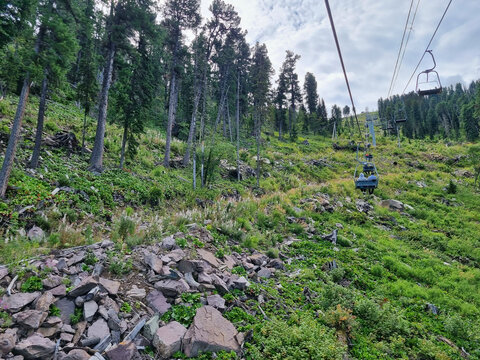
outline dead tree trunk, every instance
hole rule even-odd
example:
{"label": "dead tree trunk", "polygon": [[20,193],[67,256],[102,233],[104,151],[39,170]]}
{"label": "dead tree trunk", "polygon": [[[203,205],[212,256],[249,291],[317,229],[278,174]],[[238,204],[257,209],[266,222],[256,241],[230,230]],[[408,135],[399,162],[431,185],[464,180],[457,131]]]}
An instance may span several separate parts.
{"label": "dead tree trunk", "polygon": [[237,141],[236,148],[237,170],[237,180],[239,181],[241,180],[240,171],[240,158],[239,154],[240,148],[240,74],[238,74],[237,77],[237,82],[236,103],[236,133]]}
{"label": "dead tree trunk", "polygon": [[196,123],[198,111],[198,108],[201,96],[201,85],[198,85],[195,91],[194,104],[188,138],[186,151],[183,160],[183,165],[186,166],[189,164],[190,158],[190,150],[192,146],[196,132]]}
{"label": "dead tree trunk", "polygon": [[17,144],[20,136],[21,126],[30,89],[30,79],[28,74],[24,81],[15,116],[9,139],[8,145],[6,151],[2,168],[0,172],[0,198],[4,198],[7,189],[8,181],[12,168],[14,160]]}
{"label": "dead tree trunk", "polygon": [[128,126],[126,121],[125,120],[122,142],[121,152],[119,168],[123,170],[125,158],[125,153],[128,135]]}
{"label": "dead tree trunk", "polygon": [[259,115],[255,113],[255,135],[256,139],[257,155],[257,167],[256,171],[257,183],[257,187],[259,187],[260,179],[260,173],[261,169],[260,160],[260,122]]}
{"label": "dead tree trunk", "polygon": [[112,79],[113,65],[115,53],[115,46],[113,42],[110,42],[108,55],[104,70],[103,79],[98,118],[95,141],[90,161],[89,171],[94,172],[103,172],[103,167],[104,139],[106,128],[106,124],[109,90],[111,85]]}
{"label": "dead tree trunk", "polygon": [[167,169],[170,165],[171,141],[172,134],[172,130],[175,120],[178,102],[178,94],[177,73],[176,66],[177,68],[178,54],[180,42],[180,38],[179,30],[178,30],[173,56],[171,74],[170,93],[168,114],[168,118],[166,136],[165,154],[163,164]]}
{"label": "dead tree trunk", "polygon": [[44,124],[44,120],[46,108],[46,102],[48,85],[47,72],[46,70],[42,81],[41,92],[38,114],[36,131],[35,142],[33,153],[29,163],[29,167],[33,169],[37,168],[38,166],[41,148],[42,137]]}
{"label": "dead tree trunk", "polygon": [[172,135],[172,131],[175,120],[177,108],[178,100],[178,88],[176,74],[177,73],[173,72],[171,81],[169,105],[168,118],[166,138],[165,153],[163,164],[167,169],[170,165],[171,141]]}

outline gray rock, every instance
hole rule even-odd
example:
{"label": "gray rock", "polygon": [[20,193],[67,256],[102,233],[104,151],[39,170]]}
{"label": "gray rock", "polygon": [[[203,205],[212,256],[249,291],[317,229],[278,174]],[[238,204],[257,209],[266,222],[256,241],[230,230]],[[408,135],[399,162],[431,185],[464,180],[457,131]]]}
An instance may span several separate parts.
{"label": "gray rock", "polygon": [[70,343],[73,339],[74,335],[72,334],[65,333],[61,333],[60,335],[60,339],[62,343]]}
{"label": "gray rock", "polygon": [[356,207],[359,212],[362,212],[367,213],[374,209],[373,208],[369,203],[363,200],[359,199],[357,199],[356,202]]}
{"label": "gray rock", "polygon": [[81,349],[74,349],[69,352],[67,356],[62,359],[63,360],[89,360],[91,357],[87,352]]}
{"label": "gray rock", "polygon": [[186,281],[182,279],[178,280],[162,280],[154,284],[155,289],[159,290],[164,294],[167,296],[171,297],[175,297],[189,290],[190,288]]}
{"label": "gray rock", "polygon": [[200,285],[199,283],[195,281],[191,272],[188,272],[184,274],[185,280],[190,287],[190,288],[195,289],[197,289]]}
{"label": "gray rock", "polygon": [[89,322],[92,321],[98,309],[98,305],[95,301],[91,300],[92,301],[88,301],[83,304],[84,312],[84,317],[85,321]]}
{"label": "gray rock", "polygon": [[43,311],[35,310],[26,310],[13,315],[13,319],[15,320],[18,325],[31,329],[38,329],[48,315],[48,313]]}
{"label": "gray rock", "polygon": [[170,236],[162,240],[161,244],[160,242],[160,247],[168,251],[176,249],[178,249],[178,246],[174,238]]}
{"label": "gray rock", "polygon": [[155,254],[149,253],[145,255],[144,260],[145,262],[155,273],[159,274],[162,270],[163,263],[161,259],[157,256]]}
{"label": "gray rock", "polygon": [[74,255],[66,261],[67,266],[69,267],[73,265],[77,264],[83,261],[86,257],[86,253],[85,252],[81,252],[79,253]]}
{"label": "gray rock", "polygon": [[168,311],[171,307],[171,306],[167,301],[165,297],[162,292],[156,290],[149,293],[149,294],[146,299],[149,306],[149,307],[153,309],[155,313],[162,315]]}
{"label": "gray rock", "polygon": [[52,304],[56,301],[55,297],[50,293],[52,292],[47,291],[42,294],[35,302],[35,309],[41,311],[48,312],[51,304]]}
{"label": "gray rock", "polygon": [[102,339],[110,335],[110,331],[107,322],[102,318],[101,318],[97,320],[88,328],[87,335],[87,339],[97,339],[97,340],[93,345],[97,343]]}
{"label": "gray rock", "polygon": [[248,257],[248,259],[251,263],[255,265],[260,266],[267,262],[268,261],[268,257],[266,255],[262,254],[258,253],[260,254],[255,254]]}
{"label": "gray rock", "polygon": [[213,295],[207,296],[207,304],[221,311],[225,310],[225,299],[223,299],[220,295],[217,294]]}
{"label": "gray rock", "polygon": [[285,270],[285,267],[283,261],[279,259],[273,259],[269,262],[268,266],[279,270]]}
{"label": "gray rock", "polygon": [[101,263],[96,263],[93,270],[92,275],[93,276],[99,276],[103,273],[104,267]]}
{"label": "gray rock", "polygon": [[380,206],[387,208],[391,210],[398,211],[403,211],[404,209],[405,208],[403,203],[397,200],[390,199],[388,200],[384,200],[380,202]]}
{"label": "gray rock", "polygon": [[106,351],[106,354],[109,360],[130,360],[139,355],[135,344],[131,341],[129,341],[120,343]]}
{"label": "gray rock", "polygon": [[107,279],[103,278],[99,278],[99,282],[102,287],[111,295],[117,296],[121,283],[117,281]]}
{"label": "gray rock", "polygon": [[68,295],[71,297],[76,297],[81,296],[87,294],[87,293],[98,285],[98,281],[94,278],[90,276],[84,279],[70,291]]}
{"label": "gray rock", "polygon": [[70,315],[74,314],[75,308],[75,303],[67,298],[63,298],[59,300],[54,305],[58,307],[60,311],[60,316],[62,320],[62,322],[66,324],[70,324],[71,322]]}
{"label": "gray rock", "polygon": [[8,354],[15,346],[17,339],[17,329],[7,329],[4,334],[0,334],[0,356]]}
{"label": "gray rock", "polygon": [[210,306],[203,306],[197,310],[193,323],[188,330],[183,339],[183,352],[189,357],[193,357],[197,356],[202,352],[216,352],[224,350],[228,352],[233,351],[240,352],[240,345],[237,340],[238,333],[233,324],[223,317],[219,311]]}
{"label": "gray rock", "polygon": [[218,268],[220,264],[219,260],[216,258],[214,254],[206,250],[202,249],[198,249],[197,252],[201,259],[205,261],[215,268]]}
{"label": "gray rock", "polygon": [[28,231],[27,236],[29,240],[37,240],[35,241],[43,240],[45,237],[44,231],[40,228],[36,226],[34,226]]}
{"label": "gray rock", "polygon": [[50,293],[55,296],[65,296],[66,294],[66,286],[62,284],[50,290]]}
{"label": "gray rock", "polygon": [[148,339],[151,341],[153,340],[155,334],[159,327],[159,322],[160,318],[158,314],[156,315],[155,315],[149,320],[145,323],[143,330],[143,335]]}
{"label": "gray rock", "polygon": [[207,274],[202,272],[198,276],[198,282],[205,284],[212,284],[213,282],[213,281],[210,275]]}
{"label": "gray rock", "polygon": [[241,277],[233,281],[234,286],[236,289],[243,290],[247,289],[250,285],[250,282],[243,276],[241,276]]}
{"label": "gray rock", "polygon": [[259,278],[263,278],[268,279],[272,276],[272,272],[269,269],[265,268],[261,268],[257,273],[257,275]]}
{"label": "gray rock", "polygon": [[56,275],[49,275],[48,277],[42,280],[42,282],[43,286],[47,289],[51,289],[56,287],[62,284],[64,279],[63,278],[63,277]]}
{"label": "gray rock", "polygon": [[158,329],[154,335],[153,344],[157,350],[160,357],[164,359],[169,358],[176,352],[181,349],[182,340],[187,330],[184,326],[177,322],[174,321]]}
{"label": "gray rock", "polygon": [[185,256],[185,252],[181,249],[175,249],[166,255],[171,261],[178,262],[184,258]]}
{"label": "gray rock", "polygon": [[229,292],[228,286],[227,285],[218,275],[214,274],[212,274],[211,277],[213,281],[213,284],[217,290],[221,295],[223,295]]}
{"label": "gray rock", "polygon": [[113,309],[109,309],[108,312],[108,326],[111,330],[116,331],[122,331],[122,323],[117,314]]}
{"label": "gray rock", "polygon": [[141,299],[145,298],[146,294],[146,293],[145,289],[141,288],[139,288],[135,285],[132,285],[132,288],[127,291],[127,296],[133,298]]}
{"label": "gray rock", "polygon": [[6,276],[7,276],[9,272],[7,267],[0,267],[0,280],[1,280]]}
{"label": "gray rock", "polygon": [[32,302],[42,294],[39,292],[34,292],[32,293],[17,293],[10,296],[4,296],[2,300],[2,308],[10,312],[18,312],[24,307]]}
{"label": "gray rock", "polygon": [[34,334],[18,343],[15,347],[13,351],[16,354],[22,355],[26,360],[33,359],[40,359],[45,360],[52,359],[56,346],[54,342],[38,334],[34,333]]}

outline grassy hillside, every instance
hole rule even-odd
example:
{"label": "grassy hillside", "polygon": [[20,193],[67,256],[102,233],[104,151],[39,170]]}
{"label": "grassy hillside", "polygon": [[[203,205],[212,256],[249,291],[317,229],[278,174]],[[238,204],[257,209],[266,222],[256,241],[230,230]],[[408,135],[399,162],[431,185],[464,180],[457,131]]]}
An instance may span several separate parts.
{"label": "grassy hillside", "polygon": [[[188,223],[203,224],[212,233],[218,257],[233,252],[265,251],[270,257],[282,257],[287,269],[252,287],[249,309],[261,307],[261,311],[248,313],[239,308],[227,316],[242,331],[254,330],[245,357],[253,359],[330,359],[347,350],[350,359],[461,359],[467,351],[472,359],[480,359],[480,199],[473,186],[467,144],[446,144],[442,141],[422,142],[404,141],[400,150],[396,146],[396,139],[379,136],[377,148],[373,151],[380,174],[380,186],[372,196],[354,190],[353,177],[355,153],[349,150],[336,151],[328,138],[308,136],[293,143],[265,135],[262,149],[263,175],[258,190],[252,177],[239,183],[229,178],[219,165],[215,178],[207,188],[193,191],[191,168],[169,169],[160,166],[165,141],[160,133],[152,129],[142,136],[138,155],[122,171],[117,168],[122,131],[111,124],[106,131],[106,172],[96,177],[86,171],[88,157],[76,153],[69,156],[64,148],[44,147],[40,169],[28,172],[23,167],[31,153],[37,102],[34,98],[27,108],[25,129],[5,202],[0,203],[1,227],[0,263],[16,266],[24,259],[59,248],[80,245],[106,239],[120,239],[126,214],[131,216],[136,226],[125,239],[129,248],[141,243],[156,242],[166,235],[186,230]],[[81,139],[82,113],[74,107],[51,103],[47,112],[46,136],[61,130],[72,131]],[[7,132],[15,107],[15,97],[0,102],[0,148],[4,151]],[[234,164],[234,145],[217,140],[216,158]],[[24,234],[35,224],[47,233],[44,241],[29,241]],[[255,167],[253,144],[245,142],[241,157],[245,163]],[[396,199],[405,205],[399,212],[382,206],[381,200]],[[173,144],[174,156],[183,155],[184,144],[178,141]],[[337,245],[323,239],[334,230],[338,231]],[[88,144],[92,143],[95,123],[89,118]],[[60,186],[68,189],[51,195]]]}

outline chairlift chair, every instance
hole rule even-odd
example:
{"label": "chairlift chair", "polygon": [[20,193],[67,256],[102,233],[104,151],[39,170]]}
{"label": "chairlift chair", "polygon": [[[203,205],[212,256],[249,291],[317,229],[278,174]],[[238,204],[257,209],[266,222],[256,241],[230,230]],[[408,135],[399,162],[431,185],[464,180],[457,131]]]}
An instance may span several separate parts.
{"label": "chairlift chair", "polygon": [[[373,194],[374,191],[378,186],[379,175],[373,160],[373,155],[369,153],[364,154],[365,161],[360,161],[358,157],[358,144],[357,146],[357,153],[356,158],[357,164],[355,168],[354,176],[354,180],[355,188],[367,193]],[[362,167],[362,171],[357,179],[357,174],[361,165]]]}
{"label": "chairlift chair", "polygon": [[425,51],[431,55],[434,66],[431,68],[420,72],[417,76],[416,88],[416,92],[421,96],[426,96],[440,94],[442,91],[442,87],[440,79],[438,72],[434,70],[436,67],[436,63],[435,59],[431,50]]}

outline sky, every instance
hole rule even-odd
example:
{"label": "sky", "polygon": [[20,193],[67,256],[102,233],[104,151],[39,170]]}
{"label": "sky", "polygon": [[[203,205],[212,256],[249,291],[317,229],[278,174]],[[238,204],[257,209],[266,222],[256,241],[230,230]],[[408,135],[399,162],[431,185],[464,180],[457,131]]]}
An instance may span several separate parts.
{"label": "sky", "polygon": [[[326,11],[324,0],[224,0],[234,6],[242,19],[241,27],[248,31],[247,39],[252,46],[256,41],[266,44],[275,70],[274,80],[276,80],[287,49],[301,55],[297,68],[302,87],[306,72],[312,72],[317,78],[319,96],[324,98],[329,110],[334,103],[341,106],[351,105]],[[377,109],[377,99],[387,97],[411,1],[407,0],[329,0],[357,111]],[[444,87],[462,81],[466,86],[473,80],[480,79],[480,0],[453,0],[445,18],[431,46],[437,62],[437,69]],[[392,94],[401,94],[423,53],[447,5],[449,0],[420,0],[409,41]],[[213,0],[202,0],[202,14],[205,20],[210,15],[208,8]],[[418,71],[431,67],[431,60],[426,56]],[[406,91],[415,90],[416,73],[414,79]],[[418,0],[414,0],[412,18],[416,5]]]}

